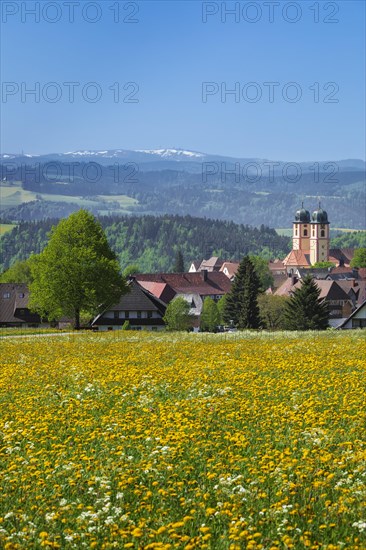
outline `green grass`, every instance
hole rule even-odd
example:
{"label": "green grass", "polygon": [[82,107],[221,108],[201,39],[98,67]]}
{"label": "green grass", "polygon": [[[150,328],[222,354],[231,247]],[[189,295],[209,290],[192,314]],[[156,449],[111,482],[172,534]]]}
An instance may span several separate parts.
{"label": "green grass", "polygon": [[16,224],[0,224],[0,237],[9,231],[11,231],[15,226],[16,228]]}
{"label": "green grass", "polygon": [[[29,202],[39,199],[52,202],[74,203],[83,208],[100,207],[107,212],[117,210],[123,212],[128,211],[129,208],[138,204],[137,200],[131,197],[124,195],[98,195],[91,199],[77,196],[43,193],[42,194],[22,189],[21,182],[16,182],[12,185],[6,184],[0,184],[0,210],[16,207]],[[117,202],[119,207],[114,206]]]}

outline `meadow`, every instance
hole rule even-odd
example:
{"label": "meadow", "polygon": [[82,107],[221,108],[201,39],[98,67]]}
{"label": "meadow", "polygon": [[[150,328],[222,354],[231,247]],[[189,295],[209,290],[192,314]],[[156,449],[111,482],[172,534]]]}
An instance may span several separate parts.
{"label": "meadow", "polygon": [[0,547],[7,550],[53,548],[78,549],[213,549],[218,550],[311,548],[332,550],[366,549],[366,446],[365,339],[361,331],[329,332],[300,334],[237,333],[218,335],[193,334],[185,335],[123,332],[100,334],[91,333],[48,337],[3,338],[0,383]]}

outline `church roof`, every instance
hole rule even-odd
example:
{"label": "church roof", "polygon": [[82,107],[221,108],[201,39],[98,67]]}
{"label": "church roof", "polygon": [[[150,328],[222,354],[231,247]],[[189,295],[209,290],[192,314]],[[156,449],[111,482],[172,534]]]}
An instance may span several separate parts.
{"label": "church roof", "polygon": [[286,257],[283,261],[284,266],[306,267],[311,265],[310,260],[310,251],[294,250],[292,250]]}

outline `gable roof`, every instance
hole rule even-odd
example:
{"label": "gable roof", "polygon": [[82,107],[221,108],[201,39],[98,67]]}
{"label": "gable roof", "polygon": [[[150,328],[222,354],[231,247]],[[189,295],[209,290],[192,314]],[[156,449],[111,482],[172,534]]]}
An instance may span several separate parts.
{"label": "gable roof", "polygon": [[200,265],[199,269],[202,270],[206,269],[208,270],[212,270],[214,269],[219,270],[223,263],[223,261],[218,257],[213,256],[207,260],[203,260]]}
{"label": "gable roof", "polygon": [[[220,268],[220,272],[222,272],[231,279],[235,276],[238,270],[239,266],[239,262],[224,262]],[[227,270],[227,273],[225,273],[225,270]]]}
{"label": "gable roof", "polygon": [[140,280],[138,284],[154,296],[161,300],[166,304],[170,302],[174,297],[176,293],[170,285],[164,282],[148,281],[144,281]]}
{"label": "gable roof", "polygon": [[[330,280],[323,280],[313,279],[320,290],[319,298],[322,299],[323,298],[329,300],[350,300],[349,296],[341,286],[336,281]],[[294,285],[293,279],[289,276],[287,279],[275,293],[275,295],[284,296],[290,296],[296,289],[300,288],[302,284],[302,280],[298,280]]]}
{"label": "gable roof", "polygon": [[[128,284],[129,291],[120,298],[119,302],[107,307],[99,314],[95,317],[91,324],[93,325],[103,324],[105,321],[104,317],[105,313],[112,311],[136,312],[140,311],[149,312],[158,312],[162,318],[166,310],[166,304],[151,293],[139,285],[134,278],[131,278]],[[139,319],[138,324],[146,324],[144,319]],[[115,320],[108,319],[108,324],[115,324]],[[119,320],[121,325],[125,320]]]}
{"label": "gable roof", "polygon": [[361,311],[366,308],[366,300],[364,300],[352,313],[349,317],[344,320],[341,324],[336,327],[338,329],[342,328],[344,326],[357,314]]}
{"label": "gable roof", "polygon": [[[40,319],[39,315],[32,313],[28,310],[29,292],[27,285],[23,283],[0,283],[0,323],[5,324],[11,324],[29,322],[39,323]],[[9,298],[5,297],[9,294]],[[20,310],[26,310],[23,312]]]}
{"label": "gable roof", "polygon": [[333,261],[335,260],[340,263],[345,265],[349,265],[354,255],[355,248],[333,248],[329,250],[329,261]]}
{"label": "gable roof", "polygon": [[139,274],[136,275],[136,281],[143,285],[146,281],[153,282],[167,283],[175,293],[183,294],[186,293],[196,293],[202,295],[227,294],[231,289],[231,283],[228,277],[222,272],[200,272],[178,273]]}
{"label": "gable roof", "polygon": [[135,279],[131,279],[128,284],[129,291],[120,298],[119,302],[105,309],[105,311],[156,311],[165,313],[166,304],[164,303],[153,294],[138,284]]}
{"label": "gable roof", "polygon": [[310,252],[308,251],[296,250],[292,250],[286,257],[283,261],[284,266],[297,266],[304,267],[309,266],[311,265],[310,260]]}

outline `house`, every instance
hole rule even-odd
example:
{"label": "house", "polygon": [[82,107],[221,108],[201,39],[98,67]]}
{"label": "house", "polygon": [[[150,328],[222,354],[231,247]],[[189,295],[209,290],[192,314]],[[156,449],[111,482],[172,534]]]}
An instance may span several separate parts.
{"label": "house", "polygon": [[286,268],[283,262],[284,261],[282,261],[278,259],[274,259],[276,260],[268,262],[268,267],[271,274],[273,278],[273,289],[275,290],[281,286],[286,279],[287,277],[287,273]]}
{"label": "house", "polygon": [[133,277],[128,284],[129,291],[121,297],[118,303],[108,307],[101,313],[95,317],[91,324],[92,329],[101,331],[121,329],[125,322],[129,322],[130,329],[135,330],[150,330],[155,331],[162,330],[166,327],[163,319],[166,309],[166,304],[146,289],[141,286]]}
{"label": "house", "polygon": [[197,317],[201,314],[204,299],[209,296],[216,301],[220,299],[231,290],[231,283],[228,277],[222,272],[216,271],[210,272],[205,270],[198,272],[178,273],[156,274],[136,274],[136,281],[147,290],[153,293],[158,297],[158,292],[164,287],[155,285],[160,282],[160,285],[168,285],[165,288],[165,296],[171,295],[168,302],[175,297],[181,296],[191,304],[191,313]]}
{"label": "house", "polygon": [[28,306],[29,298],[29,291],[27,285],[22,283],[0,283],[0,327],[38,328],[39,327],[49,327],[49,324],[42,321],[39,315],[30,311]]}
{"label": "house", "polygon": [[364,300],[354,312],[346,319],[339,325],[336,327],[339,329],[344,329],[342,330],[351,329],[356,329],[360,328],[362,329],[366,329],[366,300]]}
{"label": "house", "polygon": [[[354,303],[351,298],[341,286],[335,281],[314,279],[320,291],[319,299],[323,299],[327,302],[329,309],[329,324],[332,326],[337,326],[340,322],[351,314],[354,308]],[[303,282],[295,277],[289,277],[278,290],[273,294],[280,296],[285,296],[290,297]]]}
{"label": "house", "polygon": [[199,272],[205,270],[209,272],[219,271],[222,266],[224,262],[220,258],[213,256],[207,260],[203,260],[200,262],[194,261],[192,262],[190,267],[189,272]]}
{"label": "house", "polygon": [[234,279],[238,270],[240,263],[238,262],[228,262],[228,261],[223,263],[220,269],[220,272],[222,272],[229,278],[232,283]]}

